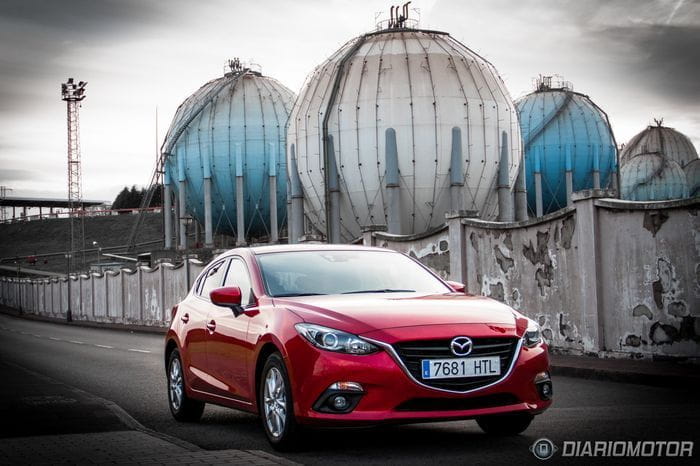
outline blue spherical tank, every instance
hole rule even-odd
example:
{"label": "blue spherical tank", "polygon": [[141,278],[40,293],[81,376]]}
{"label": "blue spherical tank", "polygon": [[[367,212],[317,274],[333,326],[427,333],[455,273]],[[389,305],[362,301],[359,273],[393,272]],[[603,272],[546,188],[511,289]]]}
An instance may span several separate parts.
{"label": "blue spherical tank", "polygon": [[626,200],[639,201],[658,201],[684,198],[688,197],[688,186],[686,174],[677,162],[658,152],[652,153],[641,153],[625,161],[620,170],[620,183],[621,197]]}
{"label": "blue spherical tank", "polygon": [[[286,123],[295,99],[293,92],[279,82],[256,71],[239,66],[237,62],[223,77],[208,82],[183,102],[178,109],[167,134],[162,151],[166,155],[165,170],[165,184],[169,183],[177,195],[183,180],[186,196],[186,211],[204,225],[204,178],[211,178],[212,206],[212,223],[214,232],[232,235],[236,232],[237,202],[244,202],[245,238],[258,238],[270,235],[270,176],[276,176],[278,224],[282,226],[286,219]],[[243,176],[243,200],[236,198],[236,176]]]}
{"label": "blue spherical tank", "polygon": [[594,171],[599,171],[600,187],[604,188],[608,186],[616,169],[617,152],[615,140],[606,114],[585,95],[573,91],[570,84],[565,82],[552,84],[551,78],[545,77],[538,80],[536,91],[514,102],[517,108],[523,141],[526,170],[526,184],[528,195],[528,207],[531,212],[536,212],[535,172],[541,173],[542,183],[542,202],[544,214],[557,210],[567,205],[566,171],[572,170],[573,191],[594,188]]}

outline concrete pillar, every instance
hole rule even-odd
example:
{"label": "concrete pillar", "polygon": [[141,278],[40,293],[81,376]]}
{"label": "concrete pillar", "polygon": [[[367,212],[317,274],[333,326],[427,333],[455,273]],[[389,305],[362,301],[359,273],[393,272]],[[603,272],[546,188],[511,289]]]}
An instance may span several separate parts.
{"label": "concrete pillar", "polygon": [[289,179],[291,199],[291,213],[289,219],[289,243],[294,244],[298,243],[300,238],[305,235],[304,222],[304,196],[298,169],[298,165],[295,150],[295,144],[290,145],[290,159],[291,163],[289,169],[290,181]]}
{"label": "concrete pillar", "polygon": [[327,170],[329,198],[329,208],[328,242],[332,244],[337,244],[341,242],[340,199],[340,190],[339,179],[335,157],[333,136],[328,134],[328,163]]}
{"label": "concrete pillar", "polygon": [[245,223],[244,210],[245,206],[244,193],[243,160],[243,154],[241,146],[239,142],[236,146],[235,175],[236,173],[236,207],[237,223],[236,227],[237,233],[237,238],[236,245],[239,246],[245,245]]}
{"label": "concrete pillar", "polygon": [[457,127],[452,127],[451,144],[450,177],[450,210],[454,212],[459,211],[463,209],[463,191],[464,181],[463,177],[461,129]]}
{"label": "concrete pillar", "polygon": [[388,233],[395,234],[401,234],[401,222],[400,187],[396,133],[393,128],[388,128],[385,132],[385,179],[387,195],[387,227]]}
{"label": "concrete pillar", "polygon": [[16,207],[14,206],[12,206],[12,216],[13,220],[16,219]]}
{"label": "concrete pillar", "polygon": [[533,151],[535,160],[534,175],[535,188],[536,206],[536,216],[540,218],[543,214],[542,184],[541,172],[540,153],[540,147],[535,147]]}
{"label": "concrete pillar", "polygon": [[526,182],[526,166],[525,157],[522,156],[517,178],[516,179],[514,198],[515,212],[515,221],[523,221],[528,219],[527,195]]}
{"label": "concrete pillar", "polygon": [[509,149],[508,136],[506,132],[502,130],[501,137],[501,146],[498,176],[498,189],[499,221],[504,222],[511,222],[514,220],[513,199],[509,182]]}
{"label": "concrete pillar", "polygon": [[594,203],[595,197],[605,197],[608,193],[592,190],[594,191],[582,191],[573,195],[573,201],[576,211],[576,227],[575,231],[578,255],[577,259],[578,275],[581,290],[585,290],[581,295],[581,304],[582,322],[581,329],[584,352],[596,352],[607,349],[605,343],[605,306],[603,300],[602,286],[610,286],[601,280],[602,274],[601,266],[600,237],[598,210]]}
{"label": "concrete pillar", "polygon": [[593,189],[601,189],[600,176],[600,148],[597,144],[593,148]]}
{"label": "concrete pillar", "polygon": [[572,169],[573,171],[572,154],[572,147],[568,144],[565,149],[565,172],[566,194],[566,206],[572,206],[573,182],[573,176]]}
{"label": "concrete pillar", "polygon": [[172,249],[172,190],[170,177],[168,172],[166,169],[164,176],[164,200],[163,198],[164,206],[164,249]]}
{"label": "concrete pillar", "polygon": [[199,222],[195,220],[194,223],[194,247],[198,247],[201,242],[201,226]]}
{"label": "concrete pillar", "polygon": [[276,244],[279,240],[278,235],[277,190],[277,176],[276,178],[277,160],[276,147],[274,143],[269,143],[269,155],[270,153],[268,169],[269,184],[270,224],[270,236],[269,241]]}
{"label": "concrete pillar", "polygon": [[42,219],[43,214],[42,209],[41,205],[40,207],[39,205],[39,219]]}
{"label": "concrete pillar", "polygon": [[209,248],[213,248],[213,239],[212,216],[212,199],[211,188],[212,182],[211,177],[204,178],[204,242],[204,247]]}

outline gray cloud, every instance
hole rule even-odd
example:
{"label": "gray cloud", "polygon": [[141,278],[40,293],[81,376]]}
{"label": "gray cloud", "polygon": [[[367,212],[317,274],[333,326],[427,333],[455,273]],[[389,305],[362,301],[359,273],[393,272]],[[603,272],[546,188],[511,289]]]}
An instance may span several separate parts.
{"label": "gray cloud", "polygon": [[18,169],[12,168],[2,168],[0,171],[0,184],[9,185],[15,182],[28,181],[38,180],[43,178],[41,172],[37,172],[32,170]]}

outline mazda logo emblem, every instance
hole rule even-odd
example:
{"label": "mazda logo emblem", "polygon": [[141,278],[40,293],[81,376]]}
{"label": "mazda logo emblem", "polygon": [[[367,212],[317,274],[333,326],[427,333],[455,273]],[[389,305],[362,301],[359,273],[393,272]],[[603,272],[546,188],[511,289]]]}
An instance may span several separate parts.
{"label": "mazda logo emblem", "polygon": [[472,340],[468,337],[464,336],[460,336],[453,339],[450,344],[450,349],[453,354],[457,356],[466,356],[470,354],[472,350],[473,346]]}

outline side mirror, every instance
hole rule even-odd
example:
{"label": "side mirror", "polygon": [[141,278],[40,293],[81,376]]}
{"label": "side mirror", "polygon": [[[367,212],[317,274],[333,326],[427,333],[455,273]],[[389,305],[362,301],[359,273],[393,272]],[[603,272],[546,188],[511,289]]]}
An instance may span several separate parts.
{"label": "side mirror", "polygon": [[452,288],[454,292],[461,293],[465,293],[466,285],[458,282],[450,281],[446,281],[447,284]]}
{"label": "side mirror", "polygon": [[241,315],[243,309],[241,305],[242,296],[240,288],[236,286],[231,287],[225,287],[216,289],[210,292],[210,298],[212,303],[218,306],[231,308],[235,316]]}

